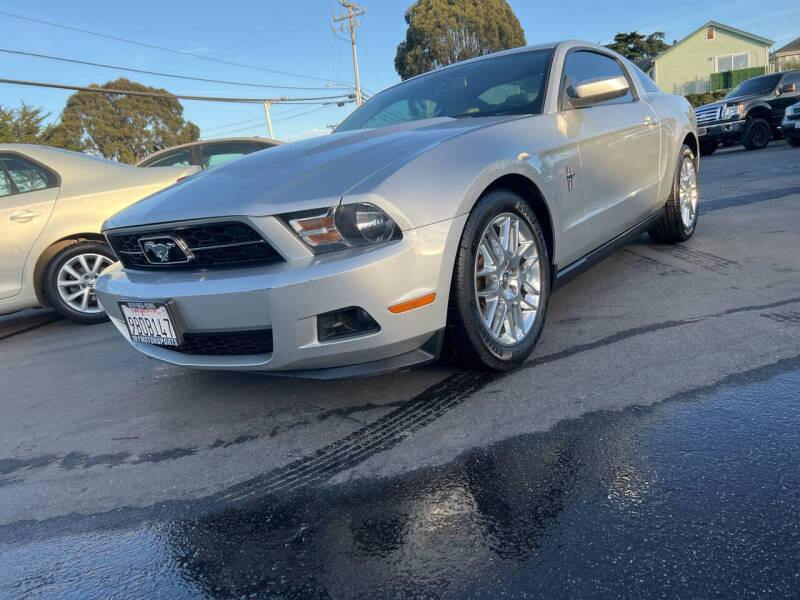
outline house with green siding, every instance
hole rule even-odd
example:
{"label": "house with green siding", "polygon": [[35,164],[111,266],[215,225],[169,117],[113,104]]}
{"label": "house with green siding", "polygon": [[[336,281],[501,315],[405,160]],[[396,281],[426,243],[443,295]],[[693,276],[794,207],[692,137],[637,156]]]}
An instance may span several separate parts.
{"label": "house with green siding", "polygon": [[714,21],[709,21],[653,59],[645,70],[661,89],[667,93],[686,94],[706,92],[711,91],[711,74],[741,69],[758,67],[765,68],[769,62],[769,49],[775,41]]}

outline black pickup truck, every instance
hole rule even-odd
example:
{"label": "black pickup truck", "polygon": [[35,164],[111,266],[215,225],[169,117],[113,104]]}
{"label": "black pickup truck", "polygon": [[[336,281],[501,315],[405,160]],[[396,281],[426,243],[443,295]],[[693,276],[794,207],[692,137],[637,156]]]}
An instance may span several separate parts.
{"label": "black pickup truck", "polygon": [[749,150],[764,148],[773,137],[780,135],[780,125],[787,107],[800,100],[800,69],[751,78],[741,83],[731,90],[721,101],[695,108],[697,121],[701,155],[708,155],[714,152],[720,143],[729,146],[740,142]]}

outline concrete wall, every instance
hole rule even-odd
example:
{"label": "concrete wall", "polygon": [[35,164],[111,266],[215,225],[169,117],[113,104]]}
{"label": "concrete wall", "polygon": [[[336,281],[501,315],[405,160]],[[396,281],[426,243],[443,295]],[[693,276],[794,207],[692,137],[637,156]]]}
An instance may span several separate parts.
{"label": "concrete wall", "polygon": [[762,43],[741,35],[719,28],[715,28],[714,40],[706,40],[706,29],[702,28],[687,38],[655,61],[655,82],[667,93],[687,94],[710,91],[710,74],[716,71],[717,57],[733,54],[747,53],[749,57],[749,67],[765,66],[767,62],[767,47]]}

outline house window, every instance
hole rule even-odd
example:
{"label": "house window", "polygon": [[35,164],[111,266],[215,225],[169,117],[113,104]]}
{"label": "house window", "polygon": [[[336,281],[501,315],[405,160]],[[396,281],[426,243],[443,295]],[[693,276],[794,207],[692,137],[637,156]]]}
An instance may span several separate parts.
{"label": "house window", "polygon": [[706,30],[706,39],[709,40],[713,40],[714,38],[715,32],[713,27],[707,27]]}
{"label": "house window", "polygon": [[722,72],[747,68],[749,67],[749,60],[750,56],[748,52],[740,54],[717,56],[715,61],[716,63],[716,72]]}

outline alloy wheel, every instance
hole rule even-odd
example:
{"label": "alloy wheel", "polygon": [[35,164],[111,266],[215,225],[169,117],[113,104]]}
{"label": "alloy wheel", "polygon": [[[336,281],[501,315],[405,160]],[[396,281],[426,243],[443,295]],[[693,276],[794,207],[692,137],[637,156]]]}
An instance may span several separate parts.
{"label": "alloy wheel", "polygon": [[477,250],[474,277],[476,299],[483,326],[493,339],[504,345],[513,345],[522,341],[534,325],[540,301],[541,289],[541,268],[539,256],[533,234],[528,224],[513,213],[502,213],[494,218],[486,227],[481,235]]}
{"label": "alloy wheel", "polygon": [[87,253],[74,256],[65,262],[60,268],[57,275],[57,287],[59,295],[66,305],[76,311],[87,314],[94,314],[104,312],[97,300],[94,289],[97,278],[102,271],[113,263],[112,259],[97,253]]}
{"label": "alloy wheel", "polygon": [[694,162],[690,156],[684,156],[682,162],[679,178],[679,201],[682,221],[685,229],[690,229],[693,225],[695,221],[697,213],[698,197],[698,191],[696,170]]}

